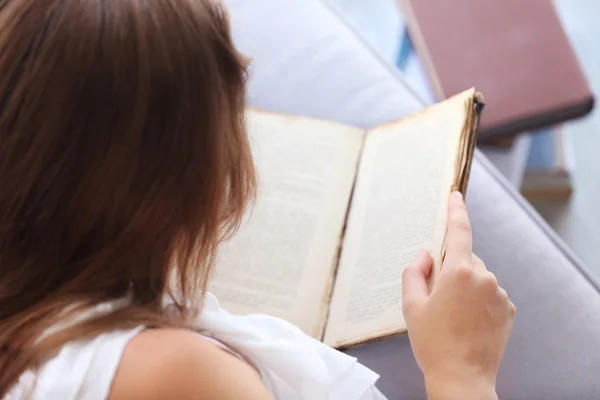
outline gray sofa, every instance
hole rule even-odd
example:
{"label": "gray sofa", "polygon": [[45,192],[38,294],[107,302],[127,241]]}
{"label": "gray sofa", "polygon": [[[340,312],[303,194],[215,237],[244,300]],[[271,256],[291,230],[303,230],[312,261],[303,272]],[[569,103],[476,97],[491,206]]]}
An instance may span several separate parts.
{"label": "gray sofa", "polygon": [[[474,231],[475,250],[507,290],[517,307],[516,323],[498,379],[498,391],[501,399],[557,400],[562,399],[600,399],[600,379],[595,378],[600,370],[600,285],[582,264],[536,213],[505,180],[482,154],[478,152],[475,159],[467,198]],[[318,0],[226,0],[232,16],[235,40],[240,50],[253,59],[249,95],[250,104],[266,109],[305,115],[342,122],[366,128],[410,114],[422,108],[422,103],[405,84],[398,72],[380,60],[334,11]],[[353,349],[349,352],[381,375],[379,387],[391,399],[425,399],[423,380],[412,356],[407,336]]]}

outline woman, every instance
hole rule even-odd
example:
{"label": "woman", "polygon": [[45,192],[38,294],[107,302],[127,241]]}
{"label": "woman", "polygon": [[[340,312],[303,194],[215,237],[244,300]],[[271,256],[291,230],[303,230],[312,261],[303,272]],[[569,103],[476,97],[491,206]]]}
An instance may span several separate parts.
{"label": "woman", "polygon": [[[227,18],[219,5],[209,0],[0,0],[0,265],[0,399],[286,399],[384,399],[373,386],[376,376],[344,355],[308,338],[285,322],[267,317],[235,317],[228,314],[205,292],[218,243],[234,233],[255,190],[253,163],[243,121],[246,64],[232,44]],[[451,197],[447,251],[443,272],[432,294],[425,285],[432,261],[426,252],[404,274],[404,310],[415,356],[424,374],[430,399],[494,399],[496,374],[514,318],[514,306],[481,261],[472,254],[468,216],[460,194]],[[277,355],[300,354],[326,368],[324,376],[316,376],[301,360]],[[337,380],[332,377],[332,366],[348,365]],[[363,384],[361,391],[348,390]]]}

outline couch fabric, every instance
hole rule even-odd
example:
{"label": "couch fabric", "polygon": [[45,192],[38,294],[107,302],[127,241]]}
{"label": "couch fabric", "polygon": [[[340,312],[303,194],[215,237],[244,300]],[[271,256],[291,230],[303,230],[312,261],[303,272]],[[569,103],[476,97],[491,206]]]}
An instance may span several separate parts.
{"label": "couch fabric", "polygon": [[[600,368],[600,292],[596,281],[532,209],[510,186],[481,153],[477,152],[467,197],[474,233],[474,249],[506,289],[517,307],[516,323],[498,379],[498,391],[501,399],[529,400],[600,399],[600,379],[595,378]],[[422,104],[394,69],[381,61],[333,10],[317,0],[228,0],[236,43],[241,51],[253,59],[248,97],[252,105],[269,110],[299,114],[346,123],[365,128],[399,118],[422,108]],[[422,377],[413,358],[407,337],[400,337],[348,351],[381,375],[379,387],[391,399],[425,399]]]}

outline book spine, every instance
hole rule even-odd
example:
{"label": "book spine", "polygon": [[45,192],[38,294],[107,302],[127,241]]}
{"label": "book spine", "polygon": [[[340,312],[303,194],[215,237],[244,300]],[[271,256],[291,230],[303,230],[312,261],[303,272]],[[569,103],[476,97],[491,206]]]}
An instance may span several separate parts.
{"label": "book spine", "polygon": [[411,0],[400,0],[400,8],[407,26],[411,41],[418,54],[420,59],[424,66],[437,101],[445,100],[447,96],[444,91],[440,80],[434,65],[424,36],[415,15]]}
{"label": "book spine", "polygon": [[521,187],[521,193],[529,200],[534,202],[543,201],[560,201],[568,199],[573,192],[572,173],[574,166],[570,142],[561,125],[538,133],[533,137],[526,169]]}

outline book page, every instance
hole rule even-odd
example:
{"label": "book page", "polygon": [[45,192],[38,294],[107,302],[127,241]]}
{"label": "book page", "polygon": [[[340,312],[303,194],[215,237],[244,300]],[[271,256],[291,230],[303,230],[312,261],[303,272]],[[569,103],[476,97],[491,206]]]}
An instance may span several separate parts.
{"label": "book page", "polygon": [[283,318],[295,324],[308,334],[318,338],[322,334],[328,306],[332,275],[337,259],[341,236],[364,135],[362,130],[338,124],[298,117],[252,111],[248,115],[250,132],[259,181],[258,200],[239,232],[232,240],[221,247],[218,256],[215,276],[209,289],[219,300],[222,307],[235,314],[264,313]]}
{"label": "book page", "polygon": [[466,97],[462,96],[435,106],[415,116],[381,127],[368,133],[359,169],[347,227],[324,340],[328,344],[337,347],[349,345],[404,330],[405,326],[402,314],[402,273],[404,268],[413,262],[422,248],[431,251],[436,263],[435,271],[439,269],[447,222],[447,203],[455,178],[461,135],[466,119]]}

